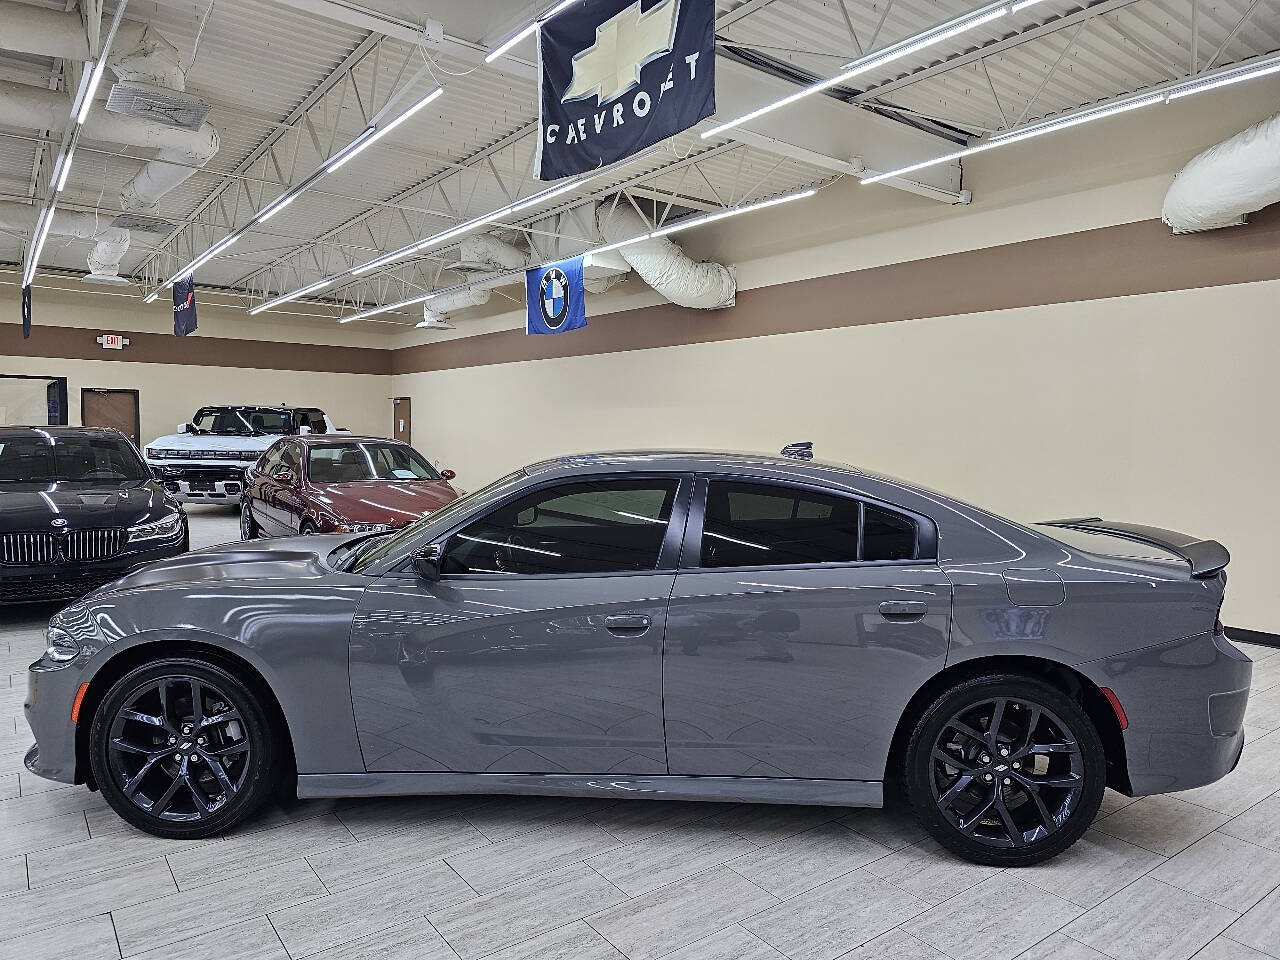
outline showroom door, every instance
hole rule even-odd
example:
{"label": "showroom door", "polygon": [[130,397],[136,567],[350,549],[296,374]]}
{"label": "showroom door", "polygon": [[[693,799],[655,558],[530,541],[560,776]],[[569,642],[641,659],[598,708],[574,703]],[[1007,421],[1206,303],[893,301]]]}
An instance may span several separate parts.
{"label": "showroom door", "polygon": [[691,481],[666,476],[553,484],[508,500],[479,520],[467,520],[446,539],[442,578],[433,582],[412,573],[383,576],[365,592],[351,635],[351,681],[357,728],[369,771],[454,771],[488,773],[664,774],[666,770],[661,709],[661,642],[685,514],[679,495],[689,493]]}
{"label": "showroom door", "polygon": [[139,420],[139,395],[138,390],[94,388],[84,388],[82,392],[82,425],[108,427],[120,430],[137,446],[139,442],[140,425]]}
{"label": "showroom door", "polygon": [[712,479],[695,493],[685,554],[670,603],[664,651],[664,704],[671,774],[881,780],[893,728],[912,693],[945,662],[952,587],[932,557],[929,520],[809,487]]}
{"label": "showroom door", "polygon": [[409,444],[412,444],[412,421],[411,398],[407,397],[393,398],[393,439]]}

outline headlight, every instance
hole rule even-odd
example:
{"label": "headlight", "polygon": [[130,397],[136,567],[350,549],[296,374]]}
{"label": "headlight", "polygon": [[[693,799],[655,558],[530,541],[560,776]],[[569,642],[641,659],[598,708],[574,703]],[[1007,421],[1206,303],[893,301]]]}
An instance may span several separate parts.
{"label": "headlight", "polygon": [[158,521],[128,527],[128,541],[132,542],[173,537],[179,532],[182,522],[182,514],[176,512]]}
{"label": "headlight", "polygon": [[49,662],[59,664],[66,664],[73,660],[80,654],[81,650],[79,643],[67,632],[56,627],[50,627],[46,632],[46,639],[47,647],[42,657]]}

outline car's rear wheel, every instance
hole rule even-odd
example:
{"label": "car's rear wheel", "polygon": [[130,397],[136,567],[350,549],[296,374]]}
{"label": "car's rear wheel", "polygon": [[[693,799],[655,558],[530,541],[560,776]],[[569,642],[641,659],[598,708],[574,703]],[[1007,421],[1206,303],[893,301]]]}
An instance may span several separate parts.
{"label": "car's rear wheel", "polygon": [[990,675],[964,681],[942,692],[922,713],[908,743],[905,772],[908,797],[919,819],[935,839],[962,857],[978,863],[999,866],[1031,865],[1056,856],[1077,840],[1096,817],[1105,787],[1105,755],[1097,732],[1080,704],[1041,680],[1013,675]]}
{"label": "car's rear wheel", "polygon": [[90,733],[90,761],[95,779],[107,801],[122,818],[142,830],[167,838],[200,838],[223,832],[245,819],[272,794],[276,748],[261,704],[246,684],[222,666],[192,657],[167,658],[132,670],[113,684],[95,712]]}
{"label": "car's rear wheel", "polygon": [[258,539],[261,535],[261,531],[253,515],[250,501],[246,498],[241,501],[240,512],[240,527],[242,540]]}

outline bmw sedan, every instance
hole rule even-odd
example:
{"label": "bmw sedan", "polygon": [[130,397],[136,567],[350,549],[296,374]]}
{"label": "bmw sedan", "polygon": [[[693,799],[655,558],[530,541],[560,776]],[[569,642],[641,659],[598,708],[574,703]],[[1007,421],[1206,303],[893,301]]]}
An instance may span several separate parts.
{"label": "bmw sedan", "polygon": [[47,652],[30,669],[26,714],[37,741],[25,759],[34,774],[99,789],[123,819],[160,837],[193,838],[228,830],[283,785],[306,797],[468,793],[549,794],[877,806],[896,785],[938,841],[975,862],[1010,866],[1045,861],[1075,842],[1096,815],[1106,785],[1132,796],[1187,789],[1221,779],[1239,760],[1252,663],[1225,638],[1219,619],[1229,556],[1220,544],[1154,528],[1087,517],[1023,526],[910,483],[837,464],[735,454],[623,453],[559,458],[522,469],[394,533],[316,536],[224,545],[152,565],[64,610],[50,621]]}
{"label": "bmw sedan", "polygon": [[130,440],[118,430],[94,427],[0,426],[0,603],[69,600],[116,579],[145,563],[176,556],[189,548],[187,519],[182,508],[155,478]]}

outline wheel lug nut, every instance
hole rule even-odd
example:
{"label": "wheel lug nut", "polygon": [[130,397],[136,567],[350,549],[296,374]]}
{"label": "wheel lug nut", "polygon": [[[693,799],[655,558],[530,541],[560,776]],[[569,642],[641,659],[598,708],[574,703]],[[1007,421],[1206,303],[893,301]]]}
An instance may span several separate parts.
{"label": "wheel lug nut", "polygon": [[1002,747],[999,752],[1002,757],[1006,757],[1009,755],[1009,751],[1007,747]]}
{"label": "wheel lug nut", "polygon": [[990,762],[990,756],[984,753],[980,758],[981,762],[985,764]]}
{"label": "wheel lug nut", "polygon": [[1011,764],[1013,769],[1018,770],[1022,767],[1019,761],[1015,761]]}
{"label": "wheel lug nut", "polygon": [[172,736],[168,738],[168,742],[171,746],[172,745],[176,744],[176,737]]}
{"label": "wheel lug nut", "polygon": [[984,780],[987,782],[992,782],[994,778],[991,773],[984,774]]}
{"label": "wheel lug nut", "polygon": [[1004,777],[1006,778],[1003,778],[1003,784],[1006,785],[1010,785],[1012,780],[1008,777]]}

